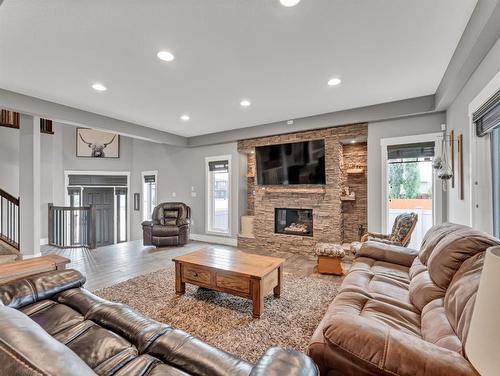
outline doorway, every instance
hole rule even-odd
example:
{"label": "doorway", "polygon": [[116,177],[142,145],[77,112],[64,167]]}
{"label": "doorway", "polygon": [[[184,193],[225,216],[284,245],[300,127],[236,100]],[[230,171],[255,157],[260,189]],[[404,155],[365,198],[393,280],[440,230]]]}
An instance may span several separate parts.
{"label": "doorway", "polygon": [[130,196],[129,192],[130,184],[130,173],[127,171],[65,171],[65,189],[66,193],[65,206],[83,206],[94,205],[96,209],[96,247],[125,242],[130,238]]}
{"label": "doorway", "polygon": [[114,201],[113,203],[114,192],[114,188],[91,188],[87,187],[83,189],[83,206],[95,205],[96,215],[96,246],[98,247],[114,244]]}
{"label": "doorway", "polygon": [[403,137],[382,140],[383,169],[383,201],[383,224],[385,233],[390,233],[396,217],[403,213],[415,212],[418,216],[418,220],[408,247],[415,249],[419,249],[425,234],[434,224],[441,222],[442,205],[441,196],[441,185],[434,175],[432,164],[440,144],[437,134]]}

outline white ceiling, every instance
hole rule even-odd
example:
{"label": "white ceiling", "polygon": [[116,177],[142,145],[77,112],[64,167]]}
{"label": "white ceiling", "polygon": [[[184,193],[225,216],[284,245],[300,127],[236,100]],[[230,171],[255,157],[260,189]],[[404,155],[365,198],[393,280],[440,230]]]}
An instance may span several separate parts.
{"label": "white ceiling", "polygon": [[[85,0],[6,0],[0,8],[0,87],[10,90],[185,136],[193,136],[431,94],[435,92],[476,3],[475,0],[303,0],[294,8],[285,8],[276,0]],[[161,62],[155,55],[161,49],[170,50],[177,58],[171,63]],[[109,90],[100,94],[90,88],[93,82],[103,82]],[[328,87],[327,80],[338,76],[344,81],[338,87]],[[253,103],[249,109],[240,108],[239,103],[244,97]],[[192,118],[189,122],[180,121],[179,116],[186,113]]]}

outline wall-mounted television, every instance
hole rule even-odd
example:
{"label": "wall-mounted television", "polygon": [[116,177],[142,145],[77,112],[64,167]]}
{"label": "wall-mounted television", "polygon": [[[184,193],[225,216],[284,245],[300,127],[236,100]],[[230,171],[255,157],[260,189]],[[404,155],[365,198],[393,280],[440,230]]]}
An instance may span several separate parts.
{"label": "wall-mounted television", "polygon": [[256,147],[256,163],[257,185],[278,185],[301,184],[325,184],[325,151],[324,140],[311,140],[300,142],[262,146]]}

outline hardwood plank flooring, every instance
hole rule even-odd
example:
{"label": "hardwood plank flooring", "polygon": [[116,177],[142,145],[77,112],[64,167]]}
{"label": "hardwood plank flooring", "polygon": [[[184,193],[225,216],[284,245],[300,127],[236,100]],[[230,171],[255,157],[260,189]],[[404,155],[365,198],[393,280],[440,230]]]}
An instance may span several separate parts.
{"label": "hardwood plank flooring", "polygon": [[[66,266],[78,270],[87,277],[86,289],[94,290],[113,285],[117,283],[173,265],[172,259],[177,256],[208,247],[215,247],[236,250],[234,247],[213,244],[193,241],[182,247],[171,247],[157,248],[149,246],[143,246],[142,239],[98,248],[93,250],[83,248],[61,249],[49,246],[42,246],[42,255],[57,254],[69,258],[72,262]],[[329,275],[322,275],[315,272],[316,259],[314,256],[264,250],[249,252],[264,255],[285,258],[284,272],[300,276],[307,276],[314,275],[319,278],[334,279]],[[346,261],[345,267],[348,267],[349,261]]]}

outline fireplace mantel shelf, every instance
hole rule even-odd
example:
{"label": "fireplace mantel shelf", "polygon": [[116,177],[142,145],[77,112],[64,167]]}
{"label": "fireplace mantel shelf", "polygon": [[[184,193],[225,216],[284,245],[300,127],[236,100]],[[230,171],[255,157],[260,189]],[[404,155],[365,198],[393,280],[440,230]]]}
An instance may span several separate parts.
{"label": "fireplace mantel shelf", "polygon": [[261,190],[266,193],[299,193],[297,194],[306,193],[311,193],[324,194],[326,190],[325,186],[311,187],[299,187],[293,186],[295,187],[285,186],[264,186],[262,187],[258,187],[257,189]]}

